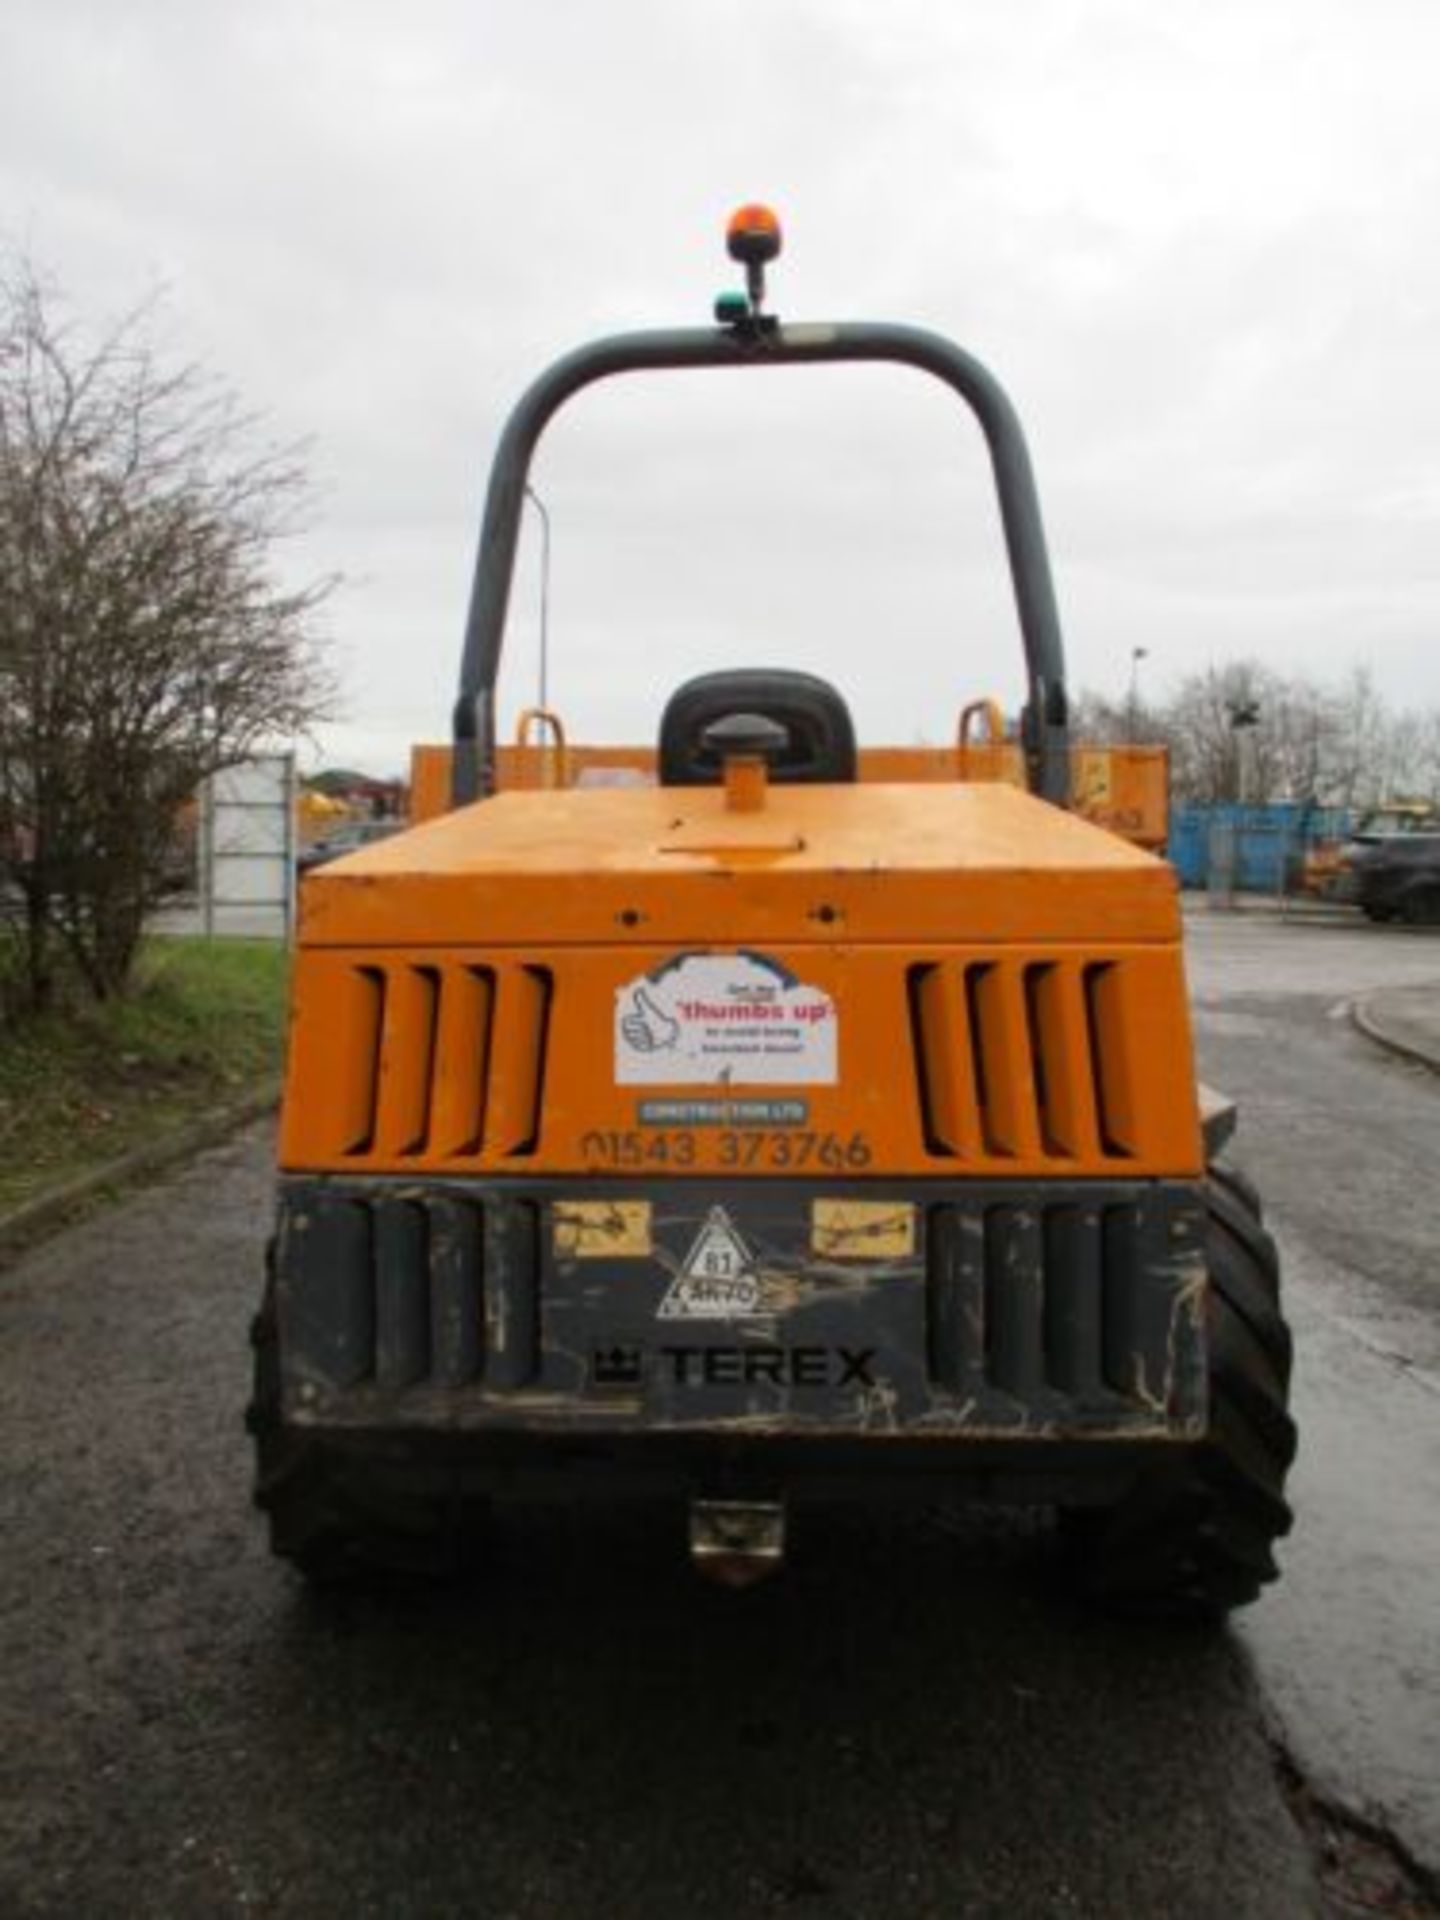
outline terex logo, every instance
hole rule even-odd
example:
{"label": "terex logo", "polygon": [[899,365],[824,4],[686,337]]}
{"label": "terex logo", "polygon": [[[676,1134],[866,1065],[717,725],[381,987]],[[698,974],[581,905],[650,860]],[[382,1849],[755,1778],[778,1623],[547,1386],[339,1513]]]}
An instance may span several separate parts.
{"label": "terex logo", "polygon": [[656,1357],[675,1384],[685,1386],[749,1385],[763,1383],[795,1387],[874,1386],[870,1365],[876,1350],[813,1346],[672,1346],[660,1347]]}
{"label": "terex logo", "polygon": [[596,1386],[640,1386],[648,1370],[647,1358],[673,1386],[872,1386],[877,1381],[869,1366],[877,1350],[872,1346],[661,1346],[647,1356],[636,1345],[597,1349],[589,1358],[589,1376]]}
{"label": "terex logo", "polygon": [[672,1385],[684,1387],[772,1385],[795,1388],[873,1387],[876,1383],[871,1367],[876,1348],[756,1345],[737,1346],[665,1345],[647,1354],[635,1346],[618,1346],[591,1353],[591,1380],[598,1387],[638,1387],[651,1368]]}

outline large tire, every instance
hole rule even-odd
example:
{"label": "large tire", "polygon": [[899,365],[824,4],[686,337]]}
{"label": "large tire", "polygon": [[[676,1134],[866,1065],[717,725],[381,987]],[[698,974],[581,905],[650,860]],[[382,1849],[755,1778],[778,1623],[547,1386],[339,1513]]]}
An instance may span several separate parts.
{"label": "large tire", "polygon": [[1211,1620],[1252,1601],[1277,1574],[1272,1545],[1289,1531],[1292,1517],[1282,1490],[1296,1447],[1296,1430],[1287,1410],[1292,1348],[1280,1307],[1278,1258],[1249,1181],[1234,1169],[1217,1161],[1206,1182],[1210,1420],[1206,1438],[1174,1459],[1146,1471],[1115,1507],[1068,1516],[1074,1568],[1084,1594],[1114,1611]]}
{"label": "large tire", "polygon": [[[273,1271],[269,1272],[262,1305],[251,1326],[255,1384],[246,1420],[256,1448],[255,1504],[267,1514],[272,1552],[292,1562],[312,1583],[328,1586],[455,1579],[474,1566],[489,1504],[434,1464],[421,1468],[400,1449],[344,1446],[287,1423],[283,1416],[279,1343]],[[273,1248],[267,1250],[267,1265],[273,1269]]]}

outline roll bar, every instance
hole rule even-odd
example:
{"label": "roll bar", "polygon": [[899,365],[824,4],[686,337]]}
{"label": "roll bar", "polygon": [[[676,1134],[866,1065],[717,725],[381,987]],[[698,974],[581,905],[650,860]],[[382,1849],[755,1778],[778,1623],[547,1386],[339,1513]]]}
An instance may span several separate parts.
{"label": "roll bar", "polygon": [[1030,790],[1062,806],[1068,801],[1067,705],[1061,635],[1040,511],[1028,452],[1018,417],[1002,387],[979,361],[940,334],[885,322],[747,326],[642,331],[609,337],[582,347],[552,364],[521,396],[502,433],[491,471],[466,626],[458,696],[454,711],[453,801],[457,806],[495,791],[495,695],[525,489],[532,455],[546,424],[566,399],[599,380],[621,373],[680,368],[729,368],[839,362],[895,362],[927,371],[957,392],[975,412],[989,446],[1030,682],[1020,735]]}

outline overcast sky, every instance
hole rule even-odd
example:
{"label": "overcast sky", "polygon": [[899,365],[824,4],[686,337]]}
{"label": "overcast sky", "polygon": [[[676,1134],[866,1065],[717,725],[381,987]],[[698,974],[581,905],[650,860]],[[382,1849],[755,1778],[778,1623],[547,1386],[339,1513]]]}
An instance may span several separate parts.
{"label": "overcast sky", "polygon": [[[27,248],[97,321],[162,284],[166,341],[224,375],[285,436],[312,442],[316,525],[286,564],[347,579],[329,611],[345,710],[318,743],[327,758],[398,771],[412,738],[444,737],[487,466],[507,405],[543,363],[585,338],[629,326],[701,323],[734,271],[722,252],[725,213],[749,197],[778,207],[788,242],[771,287],[783,318],[909,320],[948,331],[993,367],[1020,408],[1038,471],[1074,684],[1122,693],[1138,646],[1146,689],[1239,653],[1335,676],[1367,660],[1394,705],[1440,704],[1440,9],[1435,0],[965,0],[769,0],[408,0],[247,0],[8,0],[0,14],[0,235]],[[610,382],[573,402],[543,441],[533,476],[552,513],[551,694],[581,737],[650,737],[670,686],[720,665],[801,664],[839,682],[870,740],[946,739],[962,698],[1020,693],[1019,645],[979,432],[945,389],[906,369],[800,369],[767,376],[672,374]],[[534,694],[539,582],[532,514],[506,640],[509,706]]]}

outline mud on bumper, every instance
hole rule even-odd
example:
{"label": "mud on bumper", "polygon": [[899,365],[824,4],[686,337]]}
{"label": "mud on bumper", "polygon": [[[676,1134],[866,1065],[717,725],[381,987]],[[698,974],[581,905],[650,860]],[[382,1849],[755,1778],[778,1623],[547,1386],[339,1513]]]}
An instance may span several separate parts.
{"label": "mud on bumper", "polygon": [[824,1441],[849,1457],[878,1450],[918,1458],[964,1445],[968,1461],[1051,1443],[1187,1440],[1206,1427],[1204,1207],[1197,1182],[1055,1182],[1043,1195],[1004,1182],[726,1183],[541,1182],[290,1177],[281,1186],[275,1281],[285,1418],[342,1435],[428,1436],[508,1472],[584,1445],[596,1459],[666,1449],[687,1460],[713,1442],[803,1456]]}

